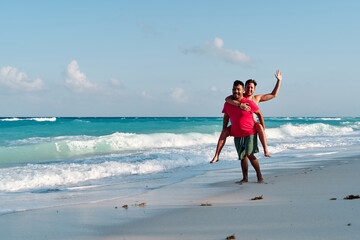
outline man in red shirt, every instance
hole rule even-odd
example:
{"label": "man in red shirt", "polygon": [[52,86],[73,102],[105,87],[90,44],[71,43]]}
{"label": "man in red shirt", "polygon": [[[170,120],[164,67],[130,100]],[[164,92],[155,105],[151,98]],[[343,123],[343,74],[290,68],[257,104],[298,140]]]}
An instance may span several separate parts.
{"label": "man in red shirt", "polygon": [[[277,82],[272,92],[268,94],[261,95],[257,95],[253,96],[254,91],[257,84],[255,80],[250,79],[246,81],[245,86],[245,92],[244,97],[250,100],[255,102],[257,105],[261,102],[267,101],[272,99],[276,97],[278,93],[282,79],[282,73],[278,69],[275,75]],[[214,156],[210,163],[214,163],[219,161],[219,156],[223,146],[225,145],[226,139],[230,134],[230,130],[231,126],[230,126],[222,130],[218,143],[215,155]],[[271,157],[268,151],[267,147],[267,143],[264,126],[256,122],[255,127],[259,136],[259,138],[263,146],[264,152],[264,157]],[[241,103],[235,100],[234,99],[232,94],[225,99],[228,103],[239,107],[245,111],[250,111],[251,108],[248,105],[248,103]]]}
{"label": "man in red shirt", "polygon": [[233,99],[238,101],[241,103],[248,103],[251,108],[251,111],[243,111],[238,107],[225,102],[223,110],[224,115],[223,122],[223,129],[227,128],[228,123],[230,118],[231,124],[231,128],[230,135],[234,137],[235,146],[238,153],[239,159],[241,162],[241,166],[243,175],[243,179],[238,183],[248,182],[248,164],[246,158],[249,159],[256,172],[259,184],[263,182],[263,180],[258,161],[254,154],[258,152],[257,136],[253,114],[254,113],[256,114],[261,124],[264,128],[264,120],[261,112],[257,105],[254,102],[243,97],[244,87],[243,81],[236,80],[233,85],[233,96],[232,94]]}

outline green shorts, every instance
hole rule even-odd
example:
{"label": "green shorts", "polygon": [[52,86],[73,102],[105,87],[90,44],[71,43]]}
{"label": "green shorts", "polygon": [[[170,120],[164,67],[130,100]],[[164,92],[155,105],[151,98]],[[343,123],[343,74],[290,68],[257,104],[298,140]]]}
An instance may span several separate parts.
{"label": "green shorts", "polygon": [[238,154],[239,160],[244,159],[247,154],[251,154],[259,152],[257,140],[257,133],[254,134],[249,136],[243,137],[235,137],[234,140],[235,146]]}

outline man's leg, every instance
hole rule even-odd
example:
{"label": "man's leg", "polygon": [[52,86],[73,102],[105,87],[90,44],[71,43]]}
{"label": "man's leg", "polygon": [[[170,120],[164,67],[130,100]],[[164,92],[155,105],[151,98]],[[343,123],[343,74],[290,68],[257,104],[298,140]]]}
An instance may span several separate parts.
{"label": "man's leg", "polygon": [[258,183],[263,183],[264,181],[260,170],[260,166],[258,161],[254,154],[247,154],[248,157],[251,163],[255,170],[257,175]]}
{"label": "man's leg", "polygon": [[267,146],[267,141],[264,129],[260,123],[256,122],[255,125],[256,130],[259,136],[260,141],[262,144],[264,151],[264,156],[267,157],[271,157],[271,156],[268,151]]}
{"label": "man's leg", "polygon": [[219,155],[222,149],[226,142],[226,139],[229,135],[230,137],[230,132],[231,126],[228,127],[222,130],[221,134],[219,138],[215,155],[210,163],[214,163],[218,161],[219,159]]}
{"label": "man's leg", "polygon": [[235,183],[241,184],[247,182],[248,182],[248,157],[247,159],[246,155],[244,159],[241,159],[241,166],[243,177],[244,178],[240,181],[239,181]]}

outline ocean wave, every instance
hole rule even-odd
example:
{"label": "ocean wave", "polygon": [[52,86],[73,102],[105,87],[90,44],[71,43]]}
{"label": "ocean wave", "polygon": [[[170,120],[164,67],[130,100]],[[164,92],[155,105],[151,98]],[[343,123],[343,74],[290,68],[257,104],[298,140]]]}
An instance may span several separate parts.
{"label": "ocean wave", "polygon": [[[203,154],[195,155],[180,151],[179,153],[173,152],[166,154],[160,154],[156,153],[131,156],[114,157],[87,159],[89,160],[58,163],[36,164],[28,164],[24,166],[2,169],[0,169],[0,191],[7,192],[18,192],[29,191],[38,193],[49,190],[53,191],[63,190],[69,190],[80,187],[75,185],[94,180],[94,181],[112,177],[121,178],[132,175],[143,175],[157,173],[166,171],[181,167],[193,166],[208,160],[208,159],[200,156]],[[191,157],[186,156],[191,155]]]}
{"label": "ocean wave", "polygon": [[353,128],[355,130],[359,130],[360,128],[360,122],[352,122],[346,121],[348,122],[341,122],[342,125],[347,125],[349,127]]}
{"label": "ocean wave", "polygon": [[271,120],[280,121],[288,121],[295,120],[298,118],[284,117],[267,117],[266,119],[265,117],[265,121],[267,119]]}
{"label": "ocean wave", "polygon": [[305,151],[317,149],[329,149],[338,147],[342,146],[351,145],[351,143],[342,142],[336,141],[332,142],[324,141],[312,141],[304,140],[306,141],[298,142],[300,141],[294,142],[285,143],[277,144],[273,144],[269,146],[268,147],[269,152],[272,154],[281,153],[291,151],[301,152],[305,150]]}
{"label": "ocean wave", "polygon": [[57,120],[57,118],[55,117],[51,117],[49,118],[31,118],[28,120],[35,120],[33,121],[43,122],[48,121],[53,122]]}
{"label": "ocean wave", "polygon": [[213,143],[217,140],[217,134],[207,134],[195,133],[179,134],[167,133],[145,134],[121,133],[115,133],[107,136],[93,137],[85,136],[59,141],[55,143],[57,152],[61,152],[66,151],[83,153],[90,152],[108,152],[130,150],[159,148],[176,147],[183,147],[206,144]]}
{"label": "ocean wave", "polygon": [[330,117],[326,118],[320,118],[320,120],[327,121],[340,121],[343,119],[341,118],[337,118]]}
{"label": "ocean wave", "polygon": [[0,119],[0,121],[19,121],[23,119],[15,118],[6,118],[4,119]]}
{"label": "ocean wave", "polygon": [[[99,136],[88,136],[84,135],[74,136],[49,137],[45,138],[38,137],[11,141],[8,146],[0,146],[1,164],[6,165],[37,162],[54,161],[60,161],[63,159],[72,159],[84,156],[100,155],[125,152],[137,150],[142,151],[147,151],[152,149],[171,148],[184,148],[194,146],[216,145],[220,134],[218,131],[211,134],[199,133],[185,133],[181,134],[169,133],[138,134],[117,132],[109,135]],[[322,123],[304,124],[295,125],[289,123],[276,128],[267,128],[266,133],[269,144],[281,142],[286,144],[294,141],[295,138],[298,144],[300,138],[305,142],[312,142],[314,137],[331,137],[340,138],[354,134],[354,131],[358,131],[359,125],[354,126],[344,125],[336,126]],[[324,141],[319,139],[318,141]]]}
{"label": "ocean wave", "polygon": [[[11,168],[2,173],[0,177],[0,191],[11,192],[23,191],[35,189],[46,189],[78,183],[90,180],[94,180],[114,176],[141,174],[152,173],[163,170],[162,166],[146,162],[139,164],[133,164],[113,162],[105,162],[100,164],[79,164],[73,163],[69,164],[33,165],[28,165],[25,167]],[[21,174],[17,174],[20,170]]]}
{"label": "ocean wave", "polygon": [[288,124],[282,125],[278,128],[274,128],[266,129],[266,134],[269,139],[278,139],[278,138],[282,139],[292,137],[290,138],[296,137],[300,137],[323,136],[335,136],[346,135],[351,133],[355,130],[349,126],[335,126],[327,124],[321,123],[306,124],[294,125],[290,123]]}
{"label": "ocean wave", "polygon": [[99,155],[123,152],[126,151],[138,150],[145,151],[150,149],[171,148],[177,148],[193,146],[198,146],[217,143],[219,133],[209,134],[193,133],[179,134],[167,133],[145,134],[123,133],[114,133],[114,134],[96,137],[97,136],[65,136],[50,138],[32,138],[12,141],[10,146],[0,146],[1,163],[5,165],[15,163],[54,161],[63,159],[89,155]]}
{"label": "ocean wave", "polygon": [[8,118],[0,119],[0,121],[32,121],[43,122],[48,121],[53,122],[57,120],[57,118],[55,117],[43,117],[27,118],[19,118],[13,117],[15,118]]}

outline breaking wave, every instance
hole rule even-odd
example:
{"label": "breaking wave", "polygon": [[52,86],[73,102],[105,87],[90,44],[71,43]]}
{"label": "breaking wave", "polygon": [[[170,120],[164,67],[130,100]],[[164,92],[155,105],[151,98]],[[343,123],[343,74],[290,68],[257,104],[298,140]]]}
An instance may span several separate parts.
{"label": "breaking wave", "polygon": [[323,136],[337,136],[350,134],[354,132],[353,128],[349,126],[335,126],[327,124],[321,123],[305,124],[299,125],[289,124],[282,125],[277,128],[266,129],[267,137],[270,139],[284,138],[293,137],[302,137]]}
{"label": "breaking wave", "polygon": [[29,118],[19,118],[16,117],[12,118],[6,118],[0,119],[0,121],[10,122],[17,121],[32,121],[43,122],[47,121],[52,122],[54,122],[58,119],[55,117],[49,117],[51,118],[45,117]]}

